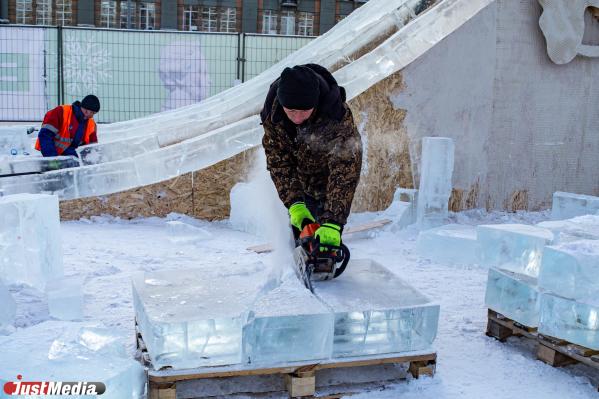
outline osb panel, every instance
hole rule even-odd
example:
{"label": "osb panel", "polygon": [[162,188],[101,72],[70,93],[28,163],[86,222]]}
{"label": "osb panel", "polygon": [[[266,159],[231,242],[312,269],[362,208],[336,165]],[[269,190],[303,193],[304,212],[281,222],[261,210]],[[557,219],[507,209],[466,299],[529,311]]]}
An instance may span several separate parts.
{"label": "osb panel", "polygon": [[167,181],[110,195],[66,201],[60,203],[61,220],[71,220],[98,215],[107,214],[127,219],[138,217],[157,216],[163,217],[172,212],[180,213],[209,220],[222,219],[228,217],[230,212],[229,197],[230,190],[236,183],[246,178],[255,150],[249,150],[234,157],[197,172],[189,173]]}
{"label": "osb panel", "polygon": [[399,187],[413,188],[413,180],[409,149],[409,140],[406,129],[403,124],[407,111],[400,109],[395,109],[389,98],[391,93],[402,88],[402,77],[401,72],[397,72],[374,86],[349,102],[355,121],[360,130],[366,144],[364,151],[366,160],[359,186],[358,186],[352,207],[352,211],[373,211],[385,209],[391,204],[395,190]]}

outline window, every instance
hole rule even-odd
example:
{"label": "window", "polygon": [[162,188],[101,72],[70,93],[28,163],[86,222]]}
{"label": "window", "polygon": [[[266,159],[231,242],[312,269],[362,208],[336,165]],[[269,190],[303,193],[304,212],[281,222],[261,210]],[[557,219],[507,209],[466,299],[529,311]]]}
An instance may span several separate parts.
{"label": "window", "polygon": [[183,30],[190,31],[198,31],[197,21],[199,12],[197,6],[188,5],[184,7],[183,16]]}
{"label": "window", "polygon": [[100,15],[101,19],[101,26],[108,28],[116,28],[116,0],[101,0],[101,11]]}
{"label": "window", "polygon": [[[133,1],[128,2],[125,0],[120,0],[120,28],[125,29],[129,28],[130,29],[134,29],[136,26],[136,8],[137,4]],[[128,4],[131,4],[128,10]],[[127,23],[130,18],[130,24]]]}
{"label": "window", "polygon": [[222,9],[221,15],[220,28],[220,32],[236,32],[237,28],[236,9],[227,7]]}
{"label": "window", "polygon": [[201,31],[208,32],[217,32],[217,7],[202,7]]}
{"label": "window", "polygon": [[146,3],[142,2],[140,5],[139,28],[145,30],[151,30],[155,29],[155,17],[156,13],[155,8],[155,3]]}
{"label": "window", "polygon": [[295,15],[293,11],[283,11],[281,17],[281,30],[280,34],[285,35],[294,35],[295,33]]}
{"label": "window", "polygon": [[36,7],[36,25],[52,25],[52,0],[37,0]]}
{"label": "window", "polygon": [[72,5],[71,0],[56,0],[56,24],[61,26],[68,25],[72,25]]}
{"label": "window", "polygon": [[33,15],[32,0],[16,0],[16,24],[31,24],[33,21]]}
{"label": "window", "polygon": [[304,36],[313,36],[314,32],[313,30],[314,24],[314,13],[302,12],[299,14],[298,25],[298,30],[297,34]]}
{"label": "window", "polygon": [[278,17],[277,13],[271,10],[263,10],[263,14],[262,33],[267,34],[277,34],[277,21]]}

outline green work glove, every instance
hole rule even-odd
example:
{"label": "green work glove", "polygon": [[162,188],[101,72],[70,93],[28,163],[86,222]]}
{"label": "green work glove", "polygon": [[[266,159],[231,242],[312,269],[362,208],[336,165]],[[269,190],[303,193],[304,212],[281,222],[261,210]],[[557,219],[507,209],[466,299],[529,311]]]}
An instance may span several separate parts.
{"label": "green work glove", "polygon": [[[310,223],[315,222],[315,220],[306,206],[304,202],[295,202],[289,209],[290,223],[300,231],[302,230],[304,225]],[[304,223],[305,219],[308,222]]]}
{"label": "green work glove", "polygon": [[316,231],[314,237],[318,239],[320,244],[325,247],[325,248],[321,247],[320,249],[321,251],[326,250],[326,245],[327,246],[340,246],[341,240],[341,227],[333,223],[324,223]]}
{"label": "green work glove", "polygon": [[57,170],[61,168],[61,164],[60,161],[56,160],[50,160],[47,165],[48,165],[47,168],[49,170]]}

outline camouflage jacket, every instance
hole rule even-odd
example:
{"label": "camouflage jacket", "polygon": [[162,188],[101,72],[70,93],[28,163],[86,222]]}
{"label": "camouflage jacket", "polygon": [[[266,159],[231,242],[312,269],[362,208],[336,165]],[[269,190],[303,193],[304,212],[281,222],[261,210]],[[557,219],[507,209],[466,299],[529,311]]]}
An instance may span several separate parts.
{"label": "camouflage jacket", "polygon": [[[310,119],[300,125],[293,124],[286,116],[276,98],[277,81],[272,85],[264,108],[261,115],[265,133],[262,142],[266,154],[267,166],[280,198],[288,209],[295,202],[304,201],[305,194],[323,203],[323,212],[317,221],[321,223],[332,222],[342,225],[346,223],[360,175],[362,160],[362,145],[360,135],[355,125],[351,111],[345,102],[345,94],[327,70],[329,81],[321,84],[319,104]],[[331,101],[338,102],[332,105]]]}

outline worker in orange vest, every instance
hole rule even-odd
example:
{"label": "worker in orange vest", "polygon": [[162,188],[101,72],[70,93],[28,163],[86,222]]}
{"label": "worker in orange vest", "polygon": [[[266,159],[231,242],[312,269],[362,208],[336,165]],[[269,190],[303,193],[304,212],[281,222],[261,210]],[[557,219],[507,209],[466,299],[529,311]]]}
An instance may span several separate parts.
{"label": "worker in orange vest", "polygon": [[44,118],[35,146],[36,150],[41,151],[44,157],[50,157],[62,155],[78,156],[75,150],[81,145],[85,145],[97,142],[97,133],[96,124],[92,117],[100,110],[100,103],[98,98],[94,95],[87,95],[81,102],[77,101],[70,105],[61,105],[47,112]]}

